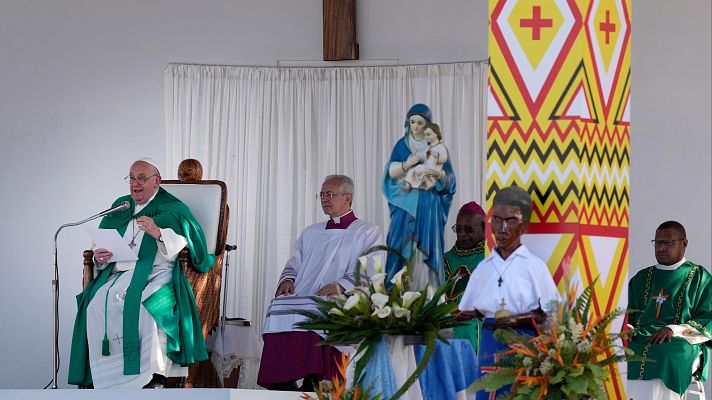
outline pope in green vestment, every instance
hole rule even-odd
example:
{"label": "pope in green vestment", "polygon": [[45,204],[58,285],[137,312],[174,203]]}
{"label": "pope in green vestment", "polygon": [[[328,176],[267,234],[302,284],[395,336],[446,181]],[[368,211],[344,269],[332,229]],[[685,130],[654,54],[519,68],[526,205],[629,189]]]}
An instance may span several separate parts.
{"label": "pope in green vestment", "polygon": [[[475,202],[469,202],[462,206],[458,213],[456,224],[452,227],[457,235],[457,240],[454,246],[444,254],[444,266],[446,278],[449,288],[445,295],[448,301],[459,303],[469,280],[471,273],[484,258],[484,225],[485,211]],[[469,340],[474,350],[478,353],[479,319],[469,320],[466,325],[454,327],[454,338]]]}
{"label": "pope in green vestment", "polygon": [[[110,343],[114,352],[123,354],[123,363],[119,358],[115,378],[102,376],[105,386],[128,387],[132,384],[130,376],[151,376],[150,366],[146,366],[146,350],[157,342],[142,337],[146,322],[139,322],[139,313],[153,319],[163,338],[159,342],[168,358],[176,365],[183,366],[207,359],[207,353],[191,287],[175,260],[175,256],[165,260],[157,255],[166,235],[178,237],[189,249],[193,266],[202,273],[209,270],[214,262],[214,256],[207,252],[204,233],[186,205],[160,187],[160,176],[152,161],[137,161],[131,168],[131,195],[121,197],[114,202],[114,206],[129,201],[130,209],[106,215],[100,223],[100,228],[115,229],[132,244],[136,238],[138,259],[133,267],[123,271],[116,262],[107,264],[77,297],[78,310],[73,332],[68,379],[70,384],[89,386],[93,384],[91,365],[107,364],[111,354]],[[121,310],[119,333],[123,334],[110,341],[105,324],[111,324],[114,304]],[[86,326],[93,317],[95,327],[97,310],[103,315],[103,339]],[[127,286],[118,302],[110,295],[113,286],[119,289],[123,283]],[[143,236],[132,232],[140,223]],[[153,283],[151,292],[144,292]],[[135,171],[145,171],[134,177]],[[104,259],[94,258],[100,263]],[[95,298],[96,292],[103,293]]]}
{"label": "pope in green vestment", "polygon": [[[636,274],[629,282],[628,295],[628,323],[634,327],[634,335],[627,345],[637,355],[646,357],[641,361],[628,361],[628,380],[646,380],[661,379],[666,388],[680,395],[684,393],[690,384],[693,372],[705,380],[708,374],[709,352],[712,324],[712,275],[703,267],[686,260],[683,256],[687,241],[684,237],[684,228],[680,232],[673,223],[671,228],[663,224],[656,233],[655,245],[658,264],[644,269]],[[698,363],[699,367],[694,372],[692,367]]]}

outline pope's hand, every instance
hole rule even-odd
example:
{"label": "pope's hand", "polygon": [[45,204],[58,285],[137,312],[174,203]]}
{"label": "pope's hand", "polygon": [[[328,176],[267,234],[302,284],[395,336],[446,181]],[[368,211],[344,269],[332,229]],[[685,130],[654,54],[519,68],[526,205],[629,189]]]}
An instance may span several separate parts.
{"label": "pope's hand", "polygon": [[283,295],[290,295],[294,293],[294,281],[290,279],[286,280],[280,284],[275,294],[275,298]]}
{"label": "pope's hand", "polygon": [[138,218],[137,217],[136,222],[140,229],[144,231],[155,239],[158,239],[161,235],[160,228],[157,226],[152,218],[146,216],[142,216]]}
{"label": "pope's hand", "polygon": [[104,248],[98,248],[94,250],[94,255],[95,263],[101,264],[105,264],[111,258],[113,254],[108,250]]}

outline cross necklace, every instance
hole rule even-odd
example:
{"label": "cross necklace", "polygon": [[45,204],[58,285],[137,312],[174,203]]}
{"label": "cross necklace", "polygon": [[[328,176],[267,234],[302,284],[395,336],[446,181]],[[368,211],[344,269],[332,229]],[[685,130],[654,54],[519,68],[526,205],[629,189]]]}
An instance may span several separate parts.
{"label": "cross necklace", "polygon": [[141,234],[141,230],[139,229],[137,233],[135,230],[135,219],[132,219],[132,238],[129,244],[129,246],[132,250],[137,245],[135,242],[135,240],[137,237],[140,232]]}
{"label": "cross necklace", "polygon": [[504,282],[503,275],[512,264],[511,262],[510,264],[505,267],[503,271],[500,272],[495,266],[495,270],[499,273],[499,277],[497,281],[498,283],[498,287],[501,287],[503,282]]}

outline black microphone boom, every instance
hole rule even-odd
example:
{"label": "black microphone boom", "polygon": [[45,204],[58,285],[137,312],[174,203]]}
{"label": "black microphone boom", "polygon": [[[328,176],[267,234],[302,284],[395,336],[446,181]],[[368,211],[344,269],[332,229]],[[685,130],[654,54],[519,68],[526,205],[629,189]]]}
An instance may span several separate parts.
{"label": "black microphone boom", "polygon": [[59,368],[59,351],[58,347],[59,323],[59,308],[58,304],[59,300],[59,278],[57,258],[57,238],[60,231],[65,227],[81,225],[87,222],[115,212],[130,209],[130,201],[125,201],[120,204],[96,214],[83,220],[76,222],[64,224],[59,227],[54,236],[54,278],[52,282],[54,302],[53,319],[53,372],[51,386],[52,389],[58,389],[57,376]]}

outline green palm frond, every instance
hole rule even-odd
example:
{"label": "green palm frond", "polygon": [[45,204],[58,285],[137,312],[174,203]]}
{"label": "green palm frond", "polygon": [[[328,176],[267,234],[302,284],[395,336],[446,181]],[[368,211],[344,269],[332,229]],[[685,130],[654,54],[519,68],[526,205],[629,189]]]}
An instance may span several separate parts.
{"label": "green palm frond", "polygon": [[575,304],[574,309],[578,314],[582,320],[587,321],[589,317],[590,308],[592,307],[592,299],[594,287],[598,280],[597,276],[583,291],[581,295],[577,298]]}

